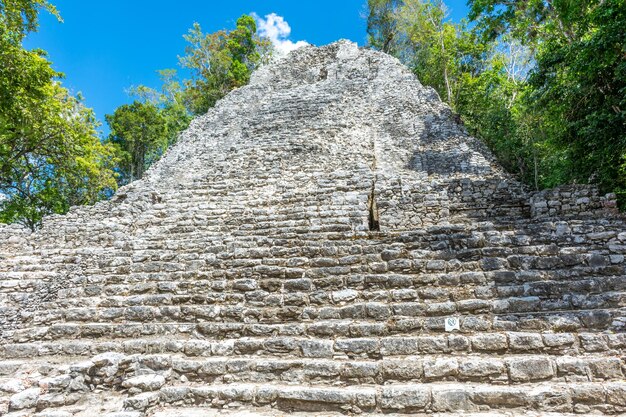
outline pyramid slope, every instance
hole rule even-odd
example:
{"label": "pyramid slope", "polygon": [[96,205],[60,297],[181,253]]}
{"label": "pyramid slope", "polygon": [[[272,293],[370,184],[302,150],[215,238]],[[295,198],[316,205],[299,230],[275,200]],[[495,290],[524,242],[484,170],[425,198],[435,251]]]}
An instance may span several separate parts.
{"label": "pyramid slope", "polygon": [[[14,226],[0,229],[0,415],[80,416],[89,414],[135,417],[213,414],[207,408],[239,410],[250,415],[299,411],[303,413],[489,413],[500,414],[626,413],[626,334],[626,231],[623,218],[613,213],[613,200],[591,187],[566,187],[532,194],[505,172],[481,142],[469,136],[432,89],[422,86],[412,73],[392,57],[343,41],[319,48],[305,47],[256,72],[248,85],[231,93],[206,115],[195,119],[174,147],[139,180],[119,190],[112,200],[47,218],[41,231],[31,234]],[[450,329],[448,319],[458,319],[458,329]]]}
{"label": "pyramid slope", "polygon": [[[60,233],[69,224],[84,231],[86,239],[93,239],[102,224],[121,233],[134,233],[131,224],[141,223],[140,214],[158,201],[177,205],[186,204],[196,189],[203,188],[208,192],[206,203],[218,205],[226,215],[238,219],[244,209],[253,210],[261,200],[284,203],[284,189],[300,197],[321,192],[325,182],[343,184],[349,197],[363,204],[377,195],[382,195],[382,212],[388,211],[389,222],[380,221],[382,229],[399,230],[447,220],[447,212],[415,217],[415,205],[421,205],[425,199],[443,206],[450,206],[448,190],[472,194],[483,192],[489,204],[518,204],[523,187],[506,174],[483,144],[467,134],[431,88],[423,87],[411,72],[394,58],[378,52],[356,48],[356,44],[343,41],[322,48],[306,47],[293,52],[288,57],[255,73],[249,85],[231,93],[206,115],[196,119],[174,147],[149,171],[144,179],[121,189],[113,200],[90,207],[74,208],[68,216],[46,219],[45,226],[50,234]],[[351,202],[349,212],[351,230],[360,231],[367,223],[367,210]],[[495,199],[490,187],[512,192],[496,193]],[[238,202],[220,196],[224,193],[232,195]]]}

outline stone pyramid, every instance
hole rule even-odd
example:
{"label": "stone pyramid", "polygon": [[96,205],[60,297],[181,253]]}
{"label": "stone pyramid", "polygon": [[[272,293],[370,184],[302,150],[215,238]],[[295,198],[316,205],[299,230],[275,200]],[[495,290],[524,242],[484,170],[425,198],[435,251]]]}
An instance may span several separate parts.
{"label": "stone pyramid", "polygon": [[258,71],[249,85],[231,93],[206,115],[195,120],[173,148],[141,180],[121,189],[112,200],[47,218],[43,229],[33,234],[11,225],[0,229],[0,415],[51,417],[85,416],[132,417],[250,416],[367,414],[516,415],[618,414],[626,412],[626,275],[624,269],[626,230],[624,219],[615,213],[613,195],[601,196],[594,187],[572,186],[532,194],[503,170],[481,142],[469,136],[432,89],[422,86],[412,73],[392,57],[342,41],[322,48],[305,47]]}

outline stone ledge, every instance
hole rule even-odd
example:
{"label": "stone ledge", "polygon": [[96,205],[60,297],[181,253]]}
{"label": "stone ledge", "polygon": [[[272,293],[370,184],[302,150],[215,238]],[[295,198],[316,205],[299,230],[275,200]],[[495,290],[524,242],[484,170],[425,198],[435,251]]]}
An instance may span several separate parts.
{"label": "stone ledge", "polygon": [[566,185],[550,189],[544,190],[533,193],[530,197],[529,202],[531,210],[531,217],[536,218],[559,217],[563,218],[608,217],[617,217],[620,215],[617,206],[616,195],[612,193],[601,195],[596,185]]}

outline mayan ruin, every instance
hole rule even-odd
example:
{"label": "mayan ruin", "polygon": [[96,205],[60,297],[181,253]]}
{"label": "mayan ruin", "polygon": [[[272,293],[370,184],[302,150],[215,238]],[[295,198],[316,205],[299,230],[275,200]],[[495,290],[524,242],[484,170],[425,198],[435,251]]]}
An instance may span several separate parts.
{"label": "mayan ruin", "polygon": [[504,170],[484,144],[469,135],[447,105],[394,57],[343,40],[328,46],[301,48],[255,72],[250,83],[230,93],[205,115],[195,119],[176,145],[139,180],[119,189],[112,199],[45,218],[42,230],[34,232],[15,225],[0,225],[0,414],[9,417],[138,417],[424,415],[526,416],[615,415],[626,413],[626,222],[616,209],[615,197],[583,184],[533,192]]}

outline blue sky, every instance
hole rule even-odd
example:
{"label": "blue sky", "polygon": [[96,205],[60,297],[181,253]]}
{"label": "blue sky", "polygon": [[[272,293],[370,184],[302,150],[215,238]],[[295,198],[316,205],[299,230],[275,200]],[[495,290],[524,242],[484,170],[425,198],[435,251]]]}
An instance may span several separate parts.
{"label": "blue sky", "polygon": [[[242,14],[255,13],[261,17],[274,13],[284,18],[291,28],[290,40],[294,42],[303,40],[316,45],[323,45],[342,38],[349,39],[363,46],[366,40],[364,13],[366,0],[230,0],[226,1],[192,0],[165,1],[161,0],[114,0],[100,1],[78,0],[51,0],[61,13],[64,23],[59,23],[51,16],[42,13],[39,31],[29,36],[25,44],[26,48],[41,48],[47,51],[55,69],[66,74],[63,84],[75,93],[82,92],[86,105],[94,109],[98,118],[103,121],[105,114],[112,113],[119,105],[133,101],[125,92],[129,86],[142,84],[157,88],[160,84],[155,70],[178,67],[178,56],[184,54],[185,42],[182,37],[194,22],[199,22],[204,32],[233,28],[236,20]],[[452,20],[458,20],[468,12],[464,0],[448,0]]]}

